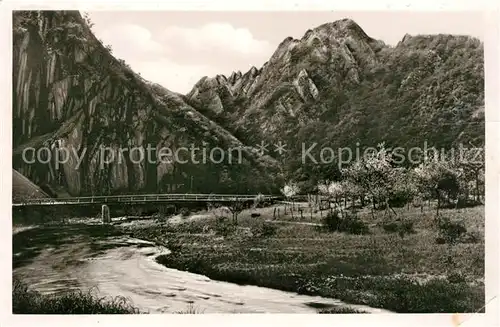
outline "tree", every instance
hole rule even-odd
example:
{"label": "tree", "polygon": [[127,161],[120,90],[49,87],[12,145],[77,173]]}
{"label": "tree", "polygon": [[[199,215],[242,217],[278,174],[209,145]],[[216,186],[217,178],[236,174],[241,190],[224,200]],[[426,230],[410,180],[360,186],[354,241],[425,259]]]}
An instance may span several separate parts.
{"label": "tree", "polygon": [[416,182],[416,177],[413,171],[407,169],[402,167],[394,168],[389,172],[389,203],[392,207],[399,206],[403,206],[410,203],[418,193]]}
{"label": "tree", "polygon": [[236,198],[232,198],[232,199],[228,206],[226,207],[231,211],[232,215],[232,220],[234,224],[237,224],[237,219],[239,214],[244,210],[244,203]]}
{"label": "tree", "polygon": [[420,192],[426,194],[430,197],[434,195],[437,199],[436,213],[436,217],[439,217],[439,211],[444,193],[448,195],[448,198],[457,196],[460,190],[459,179],[459,174],[448,161],[432,161],[424,163],[414,169],[417,179],[417,186]]}
{"label": "tree", "polygon": [[90,29],[94,26],[94,23],[92,21],[88,12],[84,12],[83,18],[85,22]]}
{"label": "tree", "polygon": [[[300,191],[298,185],[291,181],[286,184],[285,184],[283,188],[279,189],[284,196],[287,201],[291,201],[292,204],[291,209],[292,219],[293,217],[293,204],[294,206],[293,200],[293,196],[295,196]],[[286,204],[285,206],[285,214],[286,212]]]}
{"label": "tree", "polygon": [[461,170],[462,174],[460,175],[462,176],[461,180],[462,186],[466,194],[465,193],[466,202],[468,199],[468,193],[470,182],[474,183],[475,192],[474,197],[475,202],[479,202],[482,193],[480,189],[484,181],[485,158],[484,155],[485,154],[484,147],[480,148],[462,149],[457,159],[457,165]]}
{"label": "tree", "polygon": [[336,182],[332,182],[328,184],[322,184],[318,185],[318,191],[322,194],[327,196],[329,201],[329,206],[332,211],[330,204],[332,200],[337,208],[339,208],[341,212],[343,212],[342,207],[340,202],[346,195],[346,184],[344,183]]}
{"label": "tree", "polygon": [[351,196],[353,209],[354,211],[355,198],[363,198],[365,194],[369,194],[373,203],[372,214],[377,202],[383,202],[387,213],[389,209],[395,214],[397,213],[390,207],[389,202],[391,191],[391,172],[393,168],[390,161],[390,157],[382,142],[376,152],[366,153],[364,157],[359,159],[343,170],[343,174],[347,184],[346,192]]}

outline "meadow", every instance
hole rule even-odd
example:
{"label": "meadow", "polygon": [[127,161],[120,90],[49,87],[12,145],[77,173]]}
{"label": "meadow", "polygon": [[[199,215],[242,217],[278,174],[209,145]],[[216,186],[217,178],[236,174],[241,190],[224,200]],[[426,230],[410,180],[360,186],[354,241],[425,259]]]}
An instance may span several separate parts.
{"label": "meadow", "polygon": [[[246,210],[241,213],[236,224],[228,218],[209,216],[195,220],[185,217],[185,222],[173,224],[166,222],[141,227],[129,225],[125,231],[135,237],[152,241],[167,246],[173,254],[157,257],[158,262],[172,268],[205,275],[213,279],[242,284],[256,285],[304,294],[338,298],[347,302],[382,308],[396,312],[474,312],[483,310],[484,296],[484,206],[458,209],[442,209],[440,218],[455,226],[462,226],[466,229],[447,237],[436,221],[434,207],[417,208],[412,206],[406,208],[397,208],[397,217],[388,221],[380,211],[374,220],[369,209],[360,210],[356,215],[364,227],[362,233],[331,231],[325,223],[328,211],[300,216],[296,210],[293,219],[289,208],[287,216],[282,214],[278,221],[274,214],[274,207]],[[285,212],[282,205],[279,212]]]}

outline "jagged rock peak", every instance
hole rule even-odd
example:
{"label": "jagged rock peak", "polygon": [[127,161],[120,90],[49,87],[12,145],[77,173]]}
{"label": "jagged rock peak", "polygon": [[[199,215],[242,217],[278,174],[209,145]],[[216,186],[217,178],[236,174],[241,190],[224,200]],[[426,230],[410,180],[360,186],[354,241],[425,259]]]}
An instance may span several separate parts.
{"label": "jagged rock peak", "polygon": [[402,39],[401,42],[403,43],[407,42],[411,37],[412,39],[412,36],[410,34],[406,33]]}
{"label": "jagged rock peak", "polygon": [[237,76],[236,72],[233,71],[229,77],[228,80],[231,81],[232,81],[237,78]]}
{"label": "jagged rock peak", "polygon": [[293,38],[293,37],[290,36],[286,38],[279,44],[278,48],[282,47],[283,46],[287,45],[293,42],[297,42],[298,40]]}
{"label": "jagged rock peak", "polygon": [[349,18],[346,18],[332,22],[323,24],[314,29],[314,31],[326,30],[330,32],[339,36],[354,36],[367,41],[372,41],[373,39],[367,35],[361,27],[353,20]]}
{"label": "jagged rock peak", "polygon": [[219,84],[223,84],[223,83],[227,82],[227,80],[226,76],[222,74],[217,74],[219,75],[215,75],[217,76],[215,77],[217,81]]}
{"label": "jagged rock peak", "polygon": [[305,39],[309,38],[313,33],[314,35],[314,31],[312,29],[308,29],[302,38],[302,40]]}
{"label": "jagged rock peak", "polygon": [[252,66],[249,71],[249,73],[251,77],[255,77],[259,72],[259,70],[254,66]]}

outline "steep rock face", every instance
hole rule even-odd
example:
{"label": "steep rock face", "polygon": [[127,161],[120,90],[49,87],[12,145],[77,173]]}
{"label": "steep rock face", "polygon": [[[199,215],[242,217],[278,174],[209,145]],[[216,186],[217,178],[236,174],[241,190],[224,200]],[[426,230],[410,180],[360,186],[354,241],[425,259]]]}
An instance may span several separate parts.
{"label": "steep rock face", "polygon": [[[288,134],[289,126],[284,120],[288,120],[295,126],[302,126],[318,115],[311,111],[311,106],[316,106],[331,95],[331,89],[338,93],[340,89],[355,87],[360,81],[360,71],[370,68],[378,63],[377,53],[386,46],[381,42],[368,37],[356,23],[349,19],[321,25],[313,30],[308,30],[301,39],[286,38],[278,47],[267,63],[260,69],[253,67],[246,74],[234,73],[215,87],[208,82],[209,78],[201,79],[187,97],[187,101],[204,113],[227,126],[231,124],[238,127],[231,130],[241,137],[252,134],[248,141],[255,142],[261,138],[275,138],[279,135]],[[202,89],[205,101],[201,101],[193,95],[199,95]],[[218,105],[217,110],[208,104],[213,102],[216,97]]]}
{"label": "steep rock face", "polygon": [[[179,191],[213,192],[224,179],[227,185],[245,190],[259,188],[258,183],[250,183],[245,177],[275,164],[271,158],[257,158],[254,149],[245,146],[231,134],[184,102],[182,96],[147,82],[128,68],[123,61],[115,59],[94,35],[78,12],[33,12],[14,13],[13,94],[13,139],[14,167],[37,184],[51,184],[68,191],[71,195],[140,192]],[[142,160],[140,151],[123,152],[136,147],[167,148],[174,152],[181,147],[189,148],[193,144],[198,147],[205,143],[209,150],[216,146],[225,150],[241,148],[243,160],[242,165],[214,164],[209,162],[205,164],[181,163],[169,160],[158,163],[153,152],[153,160]],[[65,163],[57,165],[57,149],[69,149],[69,158]],[[40,156],[35,164],[27,163],[22,154],[33,155],[30,149],[37,150]],[[182,161],[190,154],[183,150]]]}
{"label": "steep rock face", "polygon": [[[409,148],[427,143],[431,146],[447,148],[461,143],[478,146],[484,145],[484,73],[483,44],[477,39],[466,36],[444,35],[407,35],[394,48],[370,37],[352,20],[344,19],[308,30],[301,39],[286,38],[278,47],[267,63],[260,69],[254,69],[242,76],[236,72],[214,89],[202,79],[195,88],[203,89],[207,99],[218,97],[221,103],[216,114],[202,102],[196,102],[188,93],[187,102],[225,127],[240,139],[250,144],[264,141],[274,143],[281,141],[287,143],[289,148],[285,159],[288,173],[299,171],[302,144],[308,147],[314,143],[332,148],[377,146],[378,142],[386,142],[386,146]],[[251,85],[244,93],[235,86],[245,75],[251,77],[244,82]],[[221,89],[232,93],[220,93]]]}

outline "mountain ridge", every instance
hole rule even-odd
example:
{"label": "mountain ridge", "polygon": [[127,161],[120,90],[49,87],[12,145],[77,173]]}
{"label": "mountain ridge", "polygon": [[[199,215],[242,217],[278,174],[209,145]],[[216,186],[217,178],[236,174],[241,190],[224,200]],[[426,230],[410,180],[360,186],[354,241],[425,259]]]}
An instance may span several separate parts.
{"label": "mountain ridge", "polygon": [[[373,146],[379,142],[386,142],[393,146],[412,147],[427,142],[438,147],[449,148],[460,143],[484,144],[484,63],[483,44],[479,39],[468,36],[446,34],[405,36],[394,47],[370,37],[351,19],[343,19],[308,30],[300,40],[288,37],[281,42],[269,60],[260,68],[252,69],[245,74],[232,73],[229,79],[220,79],[214,84],[209,77],[200,80],[186,96],[187,102],[246,142],[257,144],[262,141],[270,143],[284,142],[295,146],[285,161],[293,161],[300,156],[300,143],[317,142],[335,147],[352,146],[359,142],[365,146]],[[285,169],[293,176],[299,163],[295,162],[293,166]]]}

